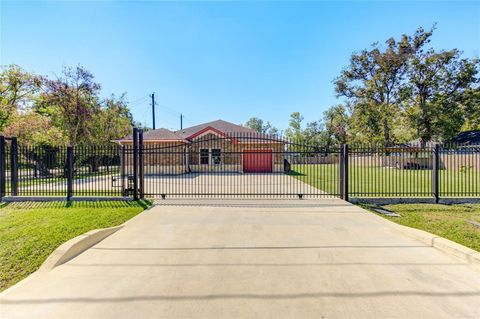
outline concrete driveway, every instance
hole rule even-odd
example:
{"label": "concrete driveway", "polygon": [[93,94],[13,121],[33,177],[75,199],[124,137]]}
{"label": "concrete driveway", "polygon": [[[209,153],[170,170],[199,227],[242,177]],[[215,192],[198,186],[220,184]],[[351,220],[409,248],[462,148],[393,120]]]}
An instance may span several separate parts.
{"label": "concrete driveway", "polygon": [[212,194],[217,197],[219,193],[224,197],[234,197],[238,198],[240,194],[247,197],[263,196],[268,195],[277,197],[282,194],[285,197],[297,197],[298,194],[302,194],[326,196],[323,191],[284,173],[266,173],[252,174],[230,173],[189,173],[189,174],[165,176],[145,176],[145,193],[154,195],[167,194],[168,198],[182,197],[183,195],[196,194]]}
{"label": "concrete driveway", "polygon": [[[177,175],[171,175],[145,176],[145,193],[152,197],[159,197],[165,193],[169,199],[201,194],[212,194],[217,197],[221,194],[226,198],[269,196],[273,197],[296,198],[300,194],[306,194],[305,199],[309,196],[316,197],[330,197],[325,192],[291,176],[281,173],[252,174],[230,173],[193,173]],[[114,192],[121,192],[121,181],[117,180],[114,185],[117,187],[112,187],[112,175],[88,177],[74,180],[74,192],[86,193],[97,191]],[[53,190],[57,192],[66,191],[66,182],[48,183],[24,187],[21,191],[35,190],[39,193],[43,190],[47,193]],[[327,184],[339,182],[323,180],[326,185],[322,185],[326,190]]]}
{"label": "concrete driveway", "polygon": [[315,201],[232,201],[228,202],[198,201],[177,206],[159,205],[135,217],[122,229],[70,261],[47,272],[39,273],[1,295],[1,318],[317,318],[480,318],[480,272],[458,259],[403,235],[386,220],[337,199]]}

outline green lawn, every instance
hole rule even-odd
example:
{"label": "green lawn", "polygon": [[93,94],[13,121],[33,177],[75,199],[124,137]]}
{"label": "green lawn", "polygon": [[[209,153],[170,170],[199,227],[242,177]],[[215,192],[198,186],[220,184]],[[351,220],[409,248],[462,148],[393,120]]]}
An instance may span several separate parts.
{"label": "green lawn", "polygon": [[[394,196],[397,194],[404,196],[424,196],[428,197],[432,196],[432,170],[413,170],[384,167],[363,166],[357,165],[349,165],[349,192],[351,196]],[[310,165],[292,165],[292,171],[290,175],[330,194],[339,194],[339,166],[336,164],[324,164]],[[471,170],[460,170],[456,171],[448,170],[440,170],[439,174],[440,196],[453,196],[458,195],[467,197],[480,195],[480,172]]]}
{"label": "green lawn", "polygon": [[296,164],[291,167],[290,175],[298,179],[323,191],[329,194],[338,194],[339,190],[339,166],[336,164],[327,164],[307,165]]}
{"label": "green lawn", "polygon": [[66,241],[90,230],[109,227],[121,224],[139,213],[149,206],[149,202],[123,202],[117,201],[105,202],[100,201],[96,202],[28,202],[3,204],[0,209],[0,291],[5,289],[21,280],[38,269],[45,259],[60,245]]}
{"label": "green lawn", "polygon": [[467,222],[474,221],[480,224],[480,204],[470,205],[452,205],[418,204],[399,204],[395,205],[389,205],[383,207],[401,215],[401,217],[390,217],[383,215],[377,214],[392,221],[403,225],[423,230],[448,239],[473,249],[480,252],[480,229]]}

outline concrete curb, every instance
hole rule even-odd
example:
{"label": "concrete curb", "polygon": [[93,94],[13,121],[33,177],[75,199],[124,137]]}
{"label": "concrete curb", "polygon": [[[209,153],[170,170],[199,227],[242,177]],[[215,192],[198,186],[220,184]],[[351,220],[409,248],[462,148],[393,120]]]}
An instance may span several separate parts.
{"label": "concrete curb", "polygon": [[458,204],[471,204],[480,203],[480,198],[473,198],[475,197],[467,198],[440,198],[437,203],[434,198],[429,197],[407,198],[395,197],[390,198],[350,198],[350,202],[354,204],[373,204],[383,206],[383,205],[398,204],[443,204],[447,205]]}
{"label": "concrete curb", "polygon": [[92,230],[76,237],[62,244],[53,252],[49,256],[40,267],[38,271],[48,271],[68,261],[77,256],[86,250],[122,228],[124,225],[122,225],[101,229]]}
{"label": "concrete curb", "polygon": [[425,231],[421,230],[398,224],[387,219],[380,217],[384,220],[390,222],[394,229],[409,237],[420,241],[430,246],[461,259],[465,261],[476,268],[480,269],[480,253],[474,250],[469,248],[447,239],[438,236]]}

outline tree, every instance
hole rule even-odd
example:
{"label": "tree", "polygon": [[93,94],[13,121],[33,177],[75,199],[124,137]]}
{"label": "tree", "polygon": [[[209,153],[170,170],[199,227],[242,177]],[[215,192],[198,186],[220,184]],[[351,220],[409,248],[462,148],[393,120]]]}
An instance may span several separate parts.
{"label": "tree", "polygon": [[266,124],[262,119],[255,117],[251,117],[245,124],[246,127],[250,128],[259,133],[274,135],[278,135],[278,129],[272,126],[271,123],[267,121]]}
{"label": "tree", "polygon": [[418,52],[411,58],[408,74],[408,80],[405,90],[405,94],[408,98],[406,110],[411,123],[417,130],[417,134],[420,138],[422,145],[434,138],[448,140],[459,132],[469,113],[476,110],[467,108],[475,108],[475,97],[465,93],[472,92],[473,85],[479,81],[475,76],[478,71],[478,60],[464,59],[460,58],[460,52],[456,49],[448,51],[435,52],[432,48],[425,52]]}
{"label": "tree", "polygon": [[476,87],[467,89],[464,93],[465,98],[462,104],[463,109],[465,114],[465,120],[461,129],[465,131],[472,130],[480,130],[480,87],[478,86]]}
{"label": "tree", "polygon": [[[277,137],[282,134],[281,133],[276,127],[272,126],[268,129],[267,134],[273,137]],[[270,123],[268,122],[267,122],[268,124]]]}
{"label": "tree", "polygon": [[0,73],[0,132],[2,132],[6,126],[10,124],[12,118],[16,115],[19,110],[25,110],[31,103],[34,94],[39,90],[41,83],[41,77],[35,75],[27,72],[15,65],[11,65],[1,68]]}
{"label": "tree", "polygon": [[279,132],[277,128],[271,125],[271,123],[267,121],[266,124],[262,119],[255,117],[251,117],[245,124],[246,127],[250,128],[259,133],[266,134],[267,134],[273,137],[279,135]]}
{"label": "tree", "polygon": [[104,101],[102,106],[96,109],[89,124],[91,136],[89,136],[89,140],[90,144],[94,144],[103,145],[107,144],[113,140],[126,136],[132,132],[133,124],[133,119],[125,99],[125,94],[118,98],[113,95]]}
{"label": "tree", "polygon": [[24,114],[15,114],[12,119],[11,123],[4,130],[4,134],[7,136],[16,136],[23,145],[40,146],[46,145],[53,146],[60,146],[66,144],[63,133],[61,130],[53,125],[49,117],[33,112],[29,112]]}
{"label": "tree", "polygon": [[264,128],[264,124],[262,119],[255,117],[251,117],[245,124],[245,126],[259,133],[263,133]]}
{"label": "tree", "polygon": [[88,140],[88,136],[91,135],[89,123],[99,107],[98,98],[98,93],[100,89],[100,85],[94,81],[93,75],[80,65],[75,67],[64,67],[61,75],[54,80],[44,79],[45,92],[41,96],[40,100],[37,106],[37,112],[51,117],[54,124],[61,128],[66,136],[70,145],[74,146],[83,141]]}
{"label": "tree", "polygon": [[[88,123],[88,135],[84,136],[85,141],[80,144],[98,147],[109,144],[114,140],[125,136],[131,133],[133,126],[133,119],[126,102],[125,97],[124,93],[119,99],[113,95],[103,101],[99,107],[95,108],[95,111]],[[100,151],[101,152],[93,152],[87,156],[82,158],[77,158],[81,163],[89,166],[90,172],[96,172],[101,165],[106,165],[107,169],[111,165],[116,161],[115,157],[111,154]]]}
{"label": "tree", "polygon": [[56,127],[52,125],[50,118],[31,111],[24,114],[15,114],[12,118],[11,122],[4,130],[5,136],[16,136],[22,145],[35,146],[18,148],[22,156],[26,159],[29,164],[35,164],[34,169],[34,174],[40,174],[40,176],[50,176],[51,174],[49,169],[51,165],[55,165],[57,157],[58,146],[65,145],[66,142],[62,131]]}
{"label": "tree", "polygon": [[303,130],[303,135],[305,140],[305,144],[307,145],[316,147],[321,146],[326,144],[327,140],[327,136],[324,123],[321,121],[312,121],[308,123],[307,122],[305,130]]}
{"label": "tree", "polygon": [[304,144],[306,141],[305,135],[303,130],[302,129],[302,122],[304,118],[303,117],[299,112],[294,112],[290,115],[289,126],[285,131],[285,135],[288,140],[293,143],[292,148],[293,149],[300,149],[299,145],[295,146],[295,144]]}
{"label": "tree", "polygon": [[324,118],[325,128],[327,136],[327,143],[329,144],[333,142],[336,144],[347,144],[347,133],[349,117],[345,106],[341,104],[334,106],[330,107],[327,111],[324,112]]}
{"label": "tree", "polygon": [[402,97],[402,81],[407,71],[408,60],[428,42],[434,30],[426,31],[420,27],[413,36],[403,35],[398,42],[392,37],[385,42],[386,48],[380,47],[378,43],[374,44],[371,50],[365,50],[351,56],[350,64],[335,81],[335,89],[338,96],[344,96],[352,103],[353,109],[352,115],[356,117],[356,121],[359,127],[365,127],[374,124],[371,132],[382,138],[384,144],[389,144],[393,141],[392,130],[392,119],[399,110]]}

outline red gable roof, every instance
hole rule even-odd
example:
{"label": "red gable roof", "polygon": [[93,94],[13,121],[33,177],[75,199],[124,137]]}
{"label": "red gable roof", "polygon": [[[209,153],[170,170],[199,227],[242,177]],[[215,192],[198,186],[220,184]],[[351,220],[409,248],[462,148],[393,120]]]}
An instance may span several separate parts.
{"label": "red gable roof", "polygon": [[[260,141],[264,138],[273,142],[284,142],[279,139],[272,140],[272,137],[266,134],[259,133],[252,129],[226,121],[220,120],[210,122],[186,128],[177,131],[173,131],[163,128],[147,131],[144,134],[144,141],[149,142],[169,142],[178,141],[187,143],[193,139],[209,131],[210,131],[223,137],[231,139],[233,143],[248,143],[249,137],[258,141]],[[116,141],[119,142],[130,142],[133,138],[129,136]]]}
{"label": "red gable roof", "polygon": [[[209,131],[217,134],[225,138],[230,138],[226,133],[219,130],[210,126],[208,126],[203,129],[185,138],[187,140],[192,140],[200,136],[205,133],[209,132]],[[235,143],[237,142],[235,138],[232,138],[231,137],[233,143]]]}

